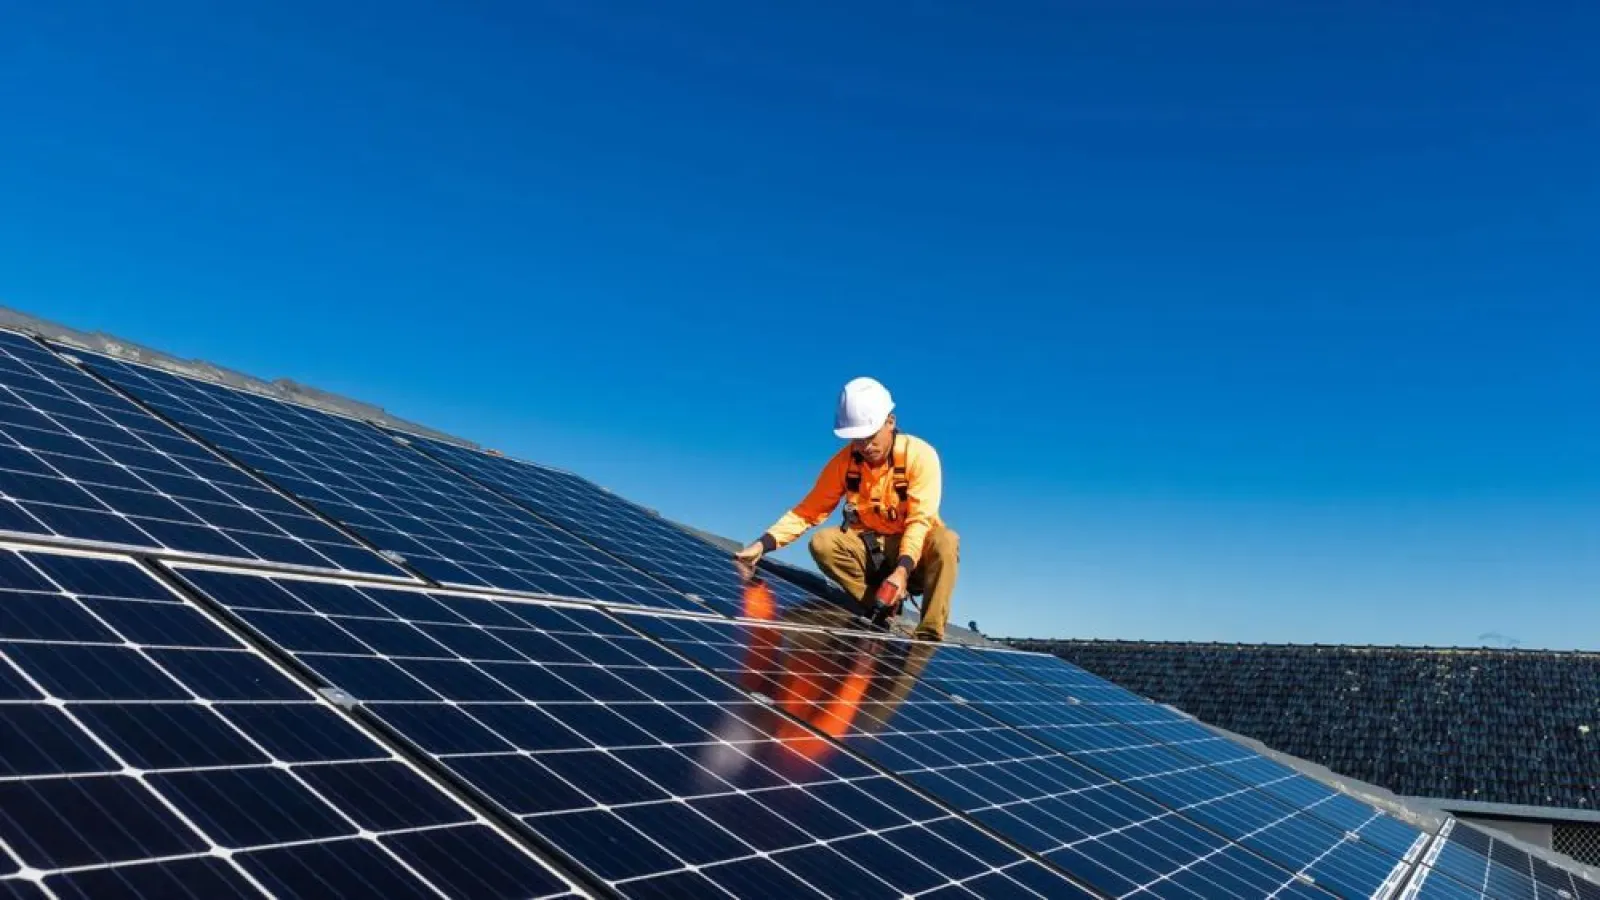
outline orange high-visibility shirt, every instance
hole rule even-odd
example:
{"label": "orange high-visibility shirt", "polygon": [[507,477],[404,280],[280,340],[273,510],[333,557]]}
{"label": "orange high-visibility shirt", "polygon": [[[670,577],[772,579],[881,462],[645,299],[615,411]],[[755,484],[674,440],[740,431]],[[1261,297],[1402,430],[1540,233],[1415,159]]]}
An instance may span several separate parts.
{"label": "orange high-visibility shirt", "polygon": [[[908,485],[907,502],[901,507],[894,489],[893,453],[878,466],[860,465],[860,493],[853,499],[863,528],[881,534],[900,534],[900,561],[913,568],[919,561],[927,534],[932,527],[942,524],[939,511],[942,494],[942,471],[939,457],[932,446],[920,438],[903,434]],[[846,494],[846,477],[851,461],[851,449],[847,444],[827,462],[811,490],[798,505],[783,515],[766,533],[770,540],[763,539],[769,551],[785,546],[830,517]],[[892,508],[896,515],[887,515]]]}

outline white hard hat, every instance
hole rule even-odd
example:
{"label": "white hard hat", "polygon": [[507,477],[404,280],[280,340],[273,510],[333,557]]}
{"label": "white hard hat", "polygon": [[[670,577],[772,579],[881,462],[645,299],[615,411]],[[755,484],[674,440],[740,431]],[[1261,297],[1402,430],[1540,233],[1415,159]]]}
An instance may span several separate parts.
{"label": "white hard hat", "polygon": [[870,436],[882,428],[894,406],[891,395],[881,383],[869,377],[858,377],[846,384],[839,395],[834,432],[838,437],[845,439],[856,439]]}

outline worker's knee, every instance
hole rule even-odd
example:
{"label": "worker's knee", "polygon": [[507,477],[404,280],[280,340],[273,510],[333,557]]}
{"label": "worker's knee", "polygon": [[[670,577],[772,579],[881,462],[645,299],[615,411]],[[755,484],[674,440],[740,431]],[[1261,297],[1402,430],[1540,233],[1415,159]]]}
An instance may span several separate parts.
{"label": "worker's knee", "polygon": [[826,528],[815,531],[809,541],[809,550],[814,559],[819,562],[834,556],[839,546],[839,542],[842,532],[835,528]]}

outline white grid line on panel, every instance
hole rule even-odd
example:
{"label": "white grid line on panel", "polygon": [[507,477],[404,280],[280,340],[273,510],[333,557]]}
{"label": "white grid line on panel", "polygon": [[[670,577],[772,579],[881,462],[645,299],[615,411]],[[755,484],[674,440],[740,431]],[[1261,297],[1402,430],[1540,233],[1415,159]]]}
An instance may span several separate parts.
{"label": "white grid line on panel", "polygon": [[[503,851],[550,882],[549,896],[570,895],[573,885],[497,831],[487,820],[451,798],[425,773],[377,743],[270,660],[248,648],[184,598],[172,592],[131,560],[99,554],[48,554],[30,548],[0,548],[10,580],[25,576],[44,590],[10,591],[3,606],[10,614],[0,638],[0,669],[38,695],[32,702],[0,705],[0,717],[34,710],[53,722],[49,736],[34,730],[35,739],[63,738],[80,748],[69,753],[57,742],[51,764],[78,765],[77,770],[6,777],[0,783],[21,790],[49,790],[52,784],[80,791],[85,799],[126,798],[143,805],[146,827],[173,829],[148,840],[155,843],[171,838],[171,851],[29,868],[29,878],[43,881],[105,870],[133,873],[155,861],[222,860],[233,877],[267,893],[260,874],[242,862],[273,851],[358,842],[420,886],[441,891],[387,840],[413,835],[484,834]],[[313,804],[301,809],[338,831],[296,839],[241,841],[216,830],[222,810],[206,776],[278,777],[277,787]],[[405,773],[405,777],[451,815],[444,821],[376,828],[360,822],[362,812],[333,796],[319,779],[322,772],[378,771]],[[268,732],[240,713],[246,708],[321,715],[294,724],[339,730],[338,742],[362,747],[364,753],[319,759],[286,759],[272,751]],[[148,627],[156,609],[189,616],[160,623],[164,628],[179,620],[204,642],[140,642],[126,629]],[[234,765],[140,764],[140,753],[173,756],[212,751],[250,758]],[[226,695],[242,686],[224,677],[238,674],[270,696],[247,700]],[[92,823],[61,820],[86,849],[104,839],[85,829]],[[190,746],[182,724],[205,727],[217,746]],[[37,628],[59,632],[53,640],[20,641],[13,635],[31,622]],[[92,671],[34,654],[46,648],[80,655],[77,663],[94,664]],[[119,586],[134,583],[145,593],[134,599],[121,597]],[[276,814],[271,796],[254,795],[262,813]],[[171,711],[191,712],[186,724],[162,718]],[[57,816],[72,817],[74,805],[57,805]],[[72,641],[71,629],[81,629],[90,640]],[[30,853],[18,853],[12,840],[7,849],[23,862]],[[96,700],[78,696],[83,690],[104,694]],[[144,701],[140,694],[166,694],[165,699]],[[97,657],[103,652],[118,654],[115,663]],[[228,672],[249,660],[250,671]],[[32,854],[52,852],[41,845]]]}
{"label": "white grid line on panel", "polygon": [[239,559],[401,578],[401,571],[261,482],[175,430],[27,338],[0,329],[0,528],[10,532],[224,559]]}
{"label": "white grid line on panel", "polygon": [[86,354],[90,367],[288,491],[440,583],[556,596],[682,609],[697,608],[690,600],[558,529],[538,520],[417,451],[398,445],[386,433],[366,423],[108,357]]}

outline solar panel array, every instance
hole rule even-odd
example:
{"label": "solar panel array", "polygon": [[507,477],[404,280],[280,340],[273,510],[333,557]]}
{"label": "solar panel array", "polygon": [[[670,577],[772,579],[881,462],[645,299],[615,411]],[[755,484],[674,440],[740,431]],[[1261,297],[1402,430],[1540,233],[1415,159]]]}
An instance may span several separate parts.
{"label": "solar panel array", "polygon": [[21,896],[92,897],[118,896],[259,897],[388,897],[477,896],[506,883],[525,896],[572,896],[571,883],[336,711],[330,705],[130,561],[0,549],[0,866],[0,883]]}
{"label": "solar panel array", "polygon": [[[1190,803],[1164,804],[1131,787],[1127,776],[1119,782],[1060,753],[934,686],[931,678],[952,650],[851,635],[818,633],[794,644],[801,664],[771,653],[751,667],[750,647],[784,640],[764,626],[671,621],[650,623],[668,643],[729,678],[752,678],[781,703],[790,697],[841,696],[852,677],[863,678],[868,686],[842,734],[845,745],[1041,855],[1109,895],[1120,896],[1141,891],[1176,896],[1209,896],[1221,891],[1238,896],[1327,896],[1296,879],[1295,870],[1276,868],[1184,815]],[[1178,768],[1139,769],[1134,778],[1186,773]],[[1389,873],[1385,870],[1362,892],[1341,896],[1370,896]]]}
{"label": "solar panel array", "polygon": [[403,572],[327,523],[181,434],[32,340],[12,332],[0,331],[0,530],[241,559],[404,577]]}
{"label": "solar panel array", "polygon": [[678,593],[567,534],[532,517],[497,496],[400,444],[366,423],[236,389],[98,355],[88,355],[91,368],[280,487],[357,532],[381,550],[400,556],[425,576],[440,583],[677,608],[697,606]]}
{"label": "solar panel array", "polygon": [[[724,614],[743,615],[743,592],[730,554],[575,475],[429,439],[417,439],[417,445],[431,456],[506,495],[683,592],[697,596],[709,606]],[[817,603],[819,599],[799,587],[779,579],[770,582],[776,607],[786,610]]]}
{"label": "solar panel array", "polygon": [[[1293,813],[1298,827],[1320,833],[1319,843],[1340,833],[1361,838],[1354,846],[1371,847],[1408,862],[1422,849],[1421,831],[1221,736],[1174,711],[1143,700],[1053,656],[995,652],[952,654],[944,671],[930,675],[928,680],[947,690],[964,693],[1000,719],[1114,777],[1139,777],[1158,760],[1173,768],[1193,767],[1220,788],[1235,786],[1246,789],[1237,796],[1266,811]],[[1350,856],[1348,847],[1334,856]]]}
{"label": "solar panel array", "polygon": [[919,642],[851,630],[837,605],[779,581],[769,622],[751,622],[727,552],[574,475],[384,429],[375,424],[105,355],[59,352],[28,337],[0,331],[0,896],[25,897],[1120,897],[1419,897],[1596,898],[1593,882],[1453,821],[1433,836],[1053,657]]}
{"label": "solar panel array", "polygon": [[1044,896],[1087,896],[1027,858],[870,768],[828,748],[776,714],[600,611],[216,572],[185,571],[187,578],[428,754],[591,874],[630,896],[801,895],[811,886],[835,885],[824,893],[891,897],[919,894],[975,881],[1023,897],[1029,884],[1045,886]]}
{"label": "solar panel array", "polygon": [[1541,900],[1593,900],[1600,897],[1600,885],[1549,863],[1471,826],[1451,820],[1446,822],[1425,860],[1425,867],[1407,891],[1406,898],[1497,897],[1535,897]]}

